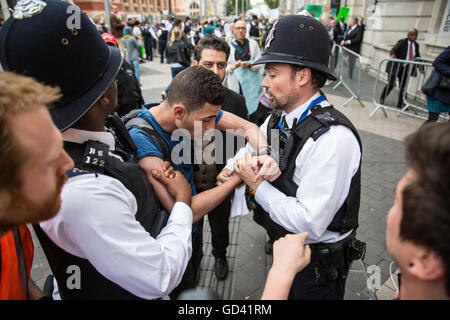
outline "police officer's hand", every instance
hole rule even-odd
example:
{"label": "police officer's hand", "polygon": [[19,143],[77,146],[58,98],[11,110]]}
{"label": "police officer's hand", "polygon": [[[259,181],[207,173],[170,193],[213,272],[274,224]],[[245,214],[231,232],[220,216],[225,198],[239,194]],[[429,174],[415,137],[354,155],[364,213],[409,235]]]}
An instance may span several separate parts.
{"label": "police officer's hand", "polygon": [[295,234],[288,234],[274,242],[273,247],[273,259],[272,270],[288,276],[294,277],[299,272],[310,263],[311,251],[309,246],[304,244],[305,240],[307,239],[309,234],[306,231],[305,233]]}
{"label": "police officer's hand", "polygon": [[256,175],[255,171],[252,167],[252,157],[250,153],[246,153],[244,158],[239,160],[235,163],[234,170],[253,192],[256,192],[257,189],[262,182],[263,181],[262,177],[258,179],[255,179]]}
{"label": "police officer's hand", "polygon": [[232,171],[228,169],[223,169],[217,177],[217,184],[218,186],[224,183],[232,178]]}
{"label": "police officer's hand", "polygon": [[278,166],[274,158],[268,155],[263,155],[261,156],[256,156],[252,158],[252,166],[253,170],[257,173],[254,179],[255,182],[261,178],[268,181],[272,182],[275,180],[281,175],[281,171]]}
{"label": "police officer's hand", "polygon": [[152,174],[153,178],[162,183],[169,193],[175,200],[176,202],[180,201],[185,203],[189,206],[191,206],[192,196],[192,191],[189,183],[180,171],[176,171],[172,174],[176,175],[173,178],[167,177],[161,171],[157,170],[152,170]]}

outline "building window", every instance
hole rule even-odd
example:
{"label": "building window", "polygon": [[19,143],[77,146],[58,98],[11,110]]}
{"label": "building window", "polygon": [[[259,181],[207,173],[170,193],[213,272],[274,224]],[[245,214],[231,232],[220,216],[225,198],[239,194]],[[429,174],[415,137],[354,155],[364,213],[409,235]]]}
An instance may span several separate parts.
{"label": "building window", "polygon": [[192,2],[190,5],[190,15],[196,16],[200,15],[200,8],[198,3],[196,2]]}

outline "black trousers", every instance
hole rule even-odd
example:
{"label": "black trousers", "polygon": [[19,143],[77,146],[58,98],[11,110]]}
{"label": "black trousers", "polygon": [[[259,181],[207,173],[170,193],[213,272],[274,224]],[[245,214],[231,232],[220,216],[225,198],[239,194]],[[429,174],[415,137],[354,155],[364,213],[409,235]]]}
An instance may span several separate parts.
{"label": "black trousers", "polygon": [[226,258],[226,254],[229,243],[229,229],[228,229],[231,206],[231,195],[230,195],[213,210],[208,214],[208,219],[211,230],[212,253],[215,258]]}
{"label": "black trousers", "polygon": [[161,61],[159,62],[164,63],[164,57],[167,41],[165,40],[159,40],[158,47],[158,49],[160,56]]}
{"label": "black trousers", "polygon": [[[288,300],[342,300],[344,299],[346,279],[339,278],[333,281],[329,282],[326,278],[324,271],[320,269],[317,263],[312,262],[295,276],[294,280],[289,293]],[[315,267],[319,268],[317,270],[320,275],[317,279]]]}
{"label": "black trousers", "polygon": [[249,116],[249,120],[253,123],[259,126],[261,126],[269,115],[270,115],[273,110],[273,109],[265,107],[263,104],[259,103],[256,111],[255,111]]}
{"label": "black trousers", "polygon": [[349,65],[349,74],[348,74],[350,79],[352,79],[353,75],[354,65],[355,65],[356,57],[353,55],[348,54],[350,55],[348,55],[349,61],[348,59]]}
{"label": "black trousers", "polygon": [[403,103],[403,102],[402,98],[404,93],[408,71],[408,66],[406,67],[407,68],[394,66],[390,71],[388,75],[388,83],[384,88],[381,95],[380,100],[380,101],[383,105],[385,99],[389,94],[393,88],[394,88],[396,79],[398,78],[400,86],[400,90],[398,98],[397,107],[401,107]]}
{"label": "black trousers", "polygon": [[147,60],[152,61],[153,59],[152,43],[151,39],[145,39],[145,44],[144,42],[146,54],[147,57]]}
{"label": "black trousers", "polygon": [[331,55],[331,66],[330,66],[333,71],[336,69],[338,63],[339,53],[339,47],[336,45]]}
{"label": "black trousers", "polygon": [[203,255],[203,251],[202,247],[203,243],[203,218],[199,222],[197,231],[192,234],[192,255],[189,261],[180,283],[169,295],[171,300],[176,300],[179,294],[183,291],[189,289],[195,288],[197,284],[197,280],[200,270],[200,266]]}

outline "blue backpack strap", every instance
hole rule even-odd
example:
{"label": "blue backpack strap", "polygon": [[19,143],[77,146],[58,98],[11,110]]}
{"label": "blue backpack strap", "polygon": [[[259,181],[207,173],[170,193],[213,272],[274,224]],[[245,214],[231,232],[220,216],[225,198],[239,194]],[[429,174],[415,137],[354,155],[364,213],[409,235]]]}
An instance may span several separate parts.
{"label": "blue backpack strap", "polygon": [[234,41],[230,43],[232,44],[231,45],[238,51],[240,55],[244,52],[243,51]]}

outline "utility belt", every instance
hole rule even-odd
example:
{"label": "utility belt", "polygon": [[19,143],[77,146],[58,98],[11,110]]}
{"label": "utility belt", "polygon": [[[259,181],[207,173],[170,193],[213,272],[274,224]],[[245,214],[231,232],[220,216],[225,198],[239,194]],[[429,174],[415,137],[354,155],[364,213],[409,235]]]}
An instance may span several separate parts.
{"label": "utility belt", "polygon": [[326,243],[310,244],[311,254],[311,265],[314,266],[314,271],[317,279],[324,276],[330,282],[339,278],[342,279],[346,279],[348,275],[351,264],[354,260],[364,259],[366,248],[366,243],[356,239],[356,231],[352,231],[351,234],[339,242],[327,244]]}

